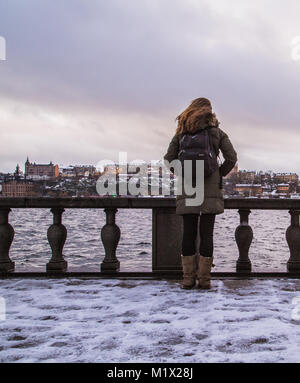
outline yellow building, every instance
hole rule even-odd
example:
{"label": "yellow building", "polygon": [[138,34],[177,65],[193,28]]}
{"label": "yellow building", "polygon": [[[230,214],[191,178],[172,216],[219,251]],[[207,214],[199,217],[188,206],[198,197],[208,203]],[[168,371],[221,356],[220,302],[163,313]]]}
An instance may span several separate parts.
{"label": "yellow building", "polygon": [[256,196],[260,194],[262,194],[262,186],[259,184],[238,184],[234,187],[233,191],[237,192],[242,195]]}
{"label": "yellow building", "polygon": [[290,189],[290,188],[289,184],[278,184],[277,187],[277,192],[280,193],[289,193]]}

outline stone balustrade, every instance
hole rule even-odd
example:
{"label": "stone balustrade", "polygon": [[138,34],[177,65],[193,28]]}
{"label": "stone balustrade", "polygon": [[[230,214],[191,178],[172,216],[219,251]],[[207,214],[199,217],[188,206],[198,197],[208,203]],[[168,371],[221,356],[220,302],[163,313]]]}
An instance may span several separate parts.
{"label": "stone balustrade", "polygon": [[[106,222],[101,229],[101,238],[105,251],[105,256],[100,266],[101,274],[120,275],[120,263],[117,256],[118,243],[121,235],[120,229],[117,224],[117,215],[118,209],[152,209],[152,273],[179,273],[181,269],[180,258],[181,248],[182,218],[176,215],[175,208],[176,203],[174,198],[112,197],[72,198],[11,198],[1,197],[0,202],[0,275],[14,274],[15,266],[9,256],[9,250],[14,238],[14,229],[9,223],[9,214],[11,209],[34,208],[49,208],[53,216],[53,223],[48,229],[47,236],[52,252],[51,258],[47,264],[45,275],[52,274],[60,275],[67,272],[67,263],[64,259],[63,249],[67,236],[67,230],[62,221],[63,212],[67,209],[78,209],[91,208],[104,209],[106,216]],[[290,251],[290,255],[287,261],[287,271],[290,275],[300,273],[300,228],[299,224],[300,206],[300,200],[282,199],[225,199],[225,209],[234,209],[238,211],[240,224],[235,228],[235,237],[237,249],[236,275],[251,275],[251,261],[249,257],[249,251],[253,237],[253,230],[249,224],[250,210],[288,210],[291,217],[291,224],[286,231],[286,238]]]}

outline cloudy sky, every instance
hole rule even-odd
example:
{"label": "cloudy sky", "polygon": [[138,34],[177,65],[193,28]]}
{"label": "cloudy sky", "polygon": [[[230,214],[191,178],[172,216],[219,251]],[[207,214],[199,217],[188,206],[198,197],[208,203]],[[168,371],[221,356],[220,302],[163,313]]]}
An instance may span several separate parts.
{"label": "cloudy sky", "polygon": [[296,0],[159,0],[0,0],[0,35],[6,39],[6,61],[0,61],[0,171],[13,171],[17,162],[23,167],[27,154],[32,161],[46,163],[50,161],[60,164],[94,164],[103,159],[117,160],[119,151],[128,151],[128,159],[161,159],[176,128],[175,118],[196,96],[210,98],[223,130],[228,133],[238,153],[240,169],[249,169],[300,172],[300,62],[292,58],[292,39],[300,34],[300,2]]}

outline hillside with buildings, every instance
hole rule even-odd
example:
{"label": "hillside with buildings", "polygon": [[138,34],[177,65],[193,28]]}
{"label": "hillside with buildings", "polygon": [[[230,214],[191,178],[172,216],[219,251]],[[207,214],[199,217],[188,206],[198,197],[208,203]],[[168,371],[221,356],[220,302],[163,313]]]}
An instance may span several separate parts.
{"label": "hillside with buildings", "polygon": [[[174,195],[174,175],[167,171],[163,171],[160,162],[146,164],[146,172],[143,177],[138,177],[140,169],[137,167],[136,171],[128,171],[128,164],[107,165],[101,172],[91,165],[78,165],[60,166],[51,162],[44,164],[32,163],[27,156],[23,172],[18,164],[13,173],[0,173],[0,197],[31,197],[35,196],[52,197],[62,197],[99,196],[96,189],[96,183],[101,175],[115,176],[117,185],[134,181],[138,185],[142,182],[146,182],[148,186],[148,196],[153,195],[152,191],[157,187],[160,195],[170,184],[170,195]],[[239,170],[237,164],[232,171],[223,179],[224,198],[300,198],[299,176],[295,173],[276,173],[271,171]],[[121,195],[118,191],[118,186],[116,194]]]}

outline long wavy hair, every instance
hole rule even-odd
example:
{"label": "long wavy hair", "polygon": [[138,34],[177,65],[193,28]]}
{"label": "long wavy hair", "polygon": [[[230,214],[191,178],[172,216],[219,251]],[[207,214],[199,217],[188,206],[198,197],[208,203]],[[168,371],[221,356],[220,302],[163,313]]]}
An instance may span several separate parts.
{"label": "long wavy hair", "polygon": [[176,135],[187,133],[192,133],[206,126],[214,127],[219,126],[219,122],[216,117],[216,115],[212,112],[212,108],[211,103],[208,99],[204,98],[198,98],[193,100],[189,106],[178,116],[177,115],[176,121],[178,121],[178,125],[176,131]]}

